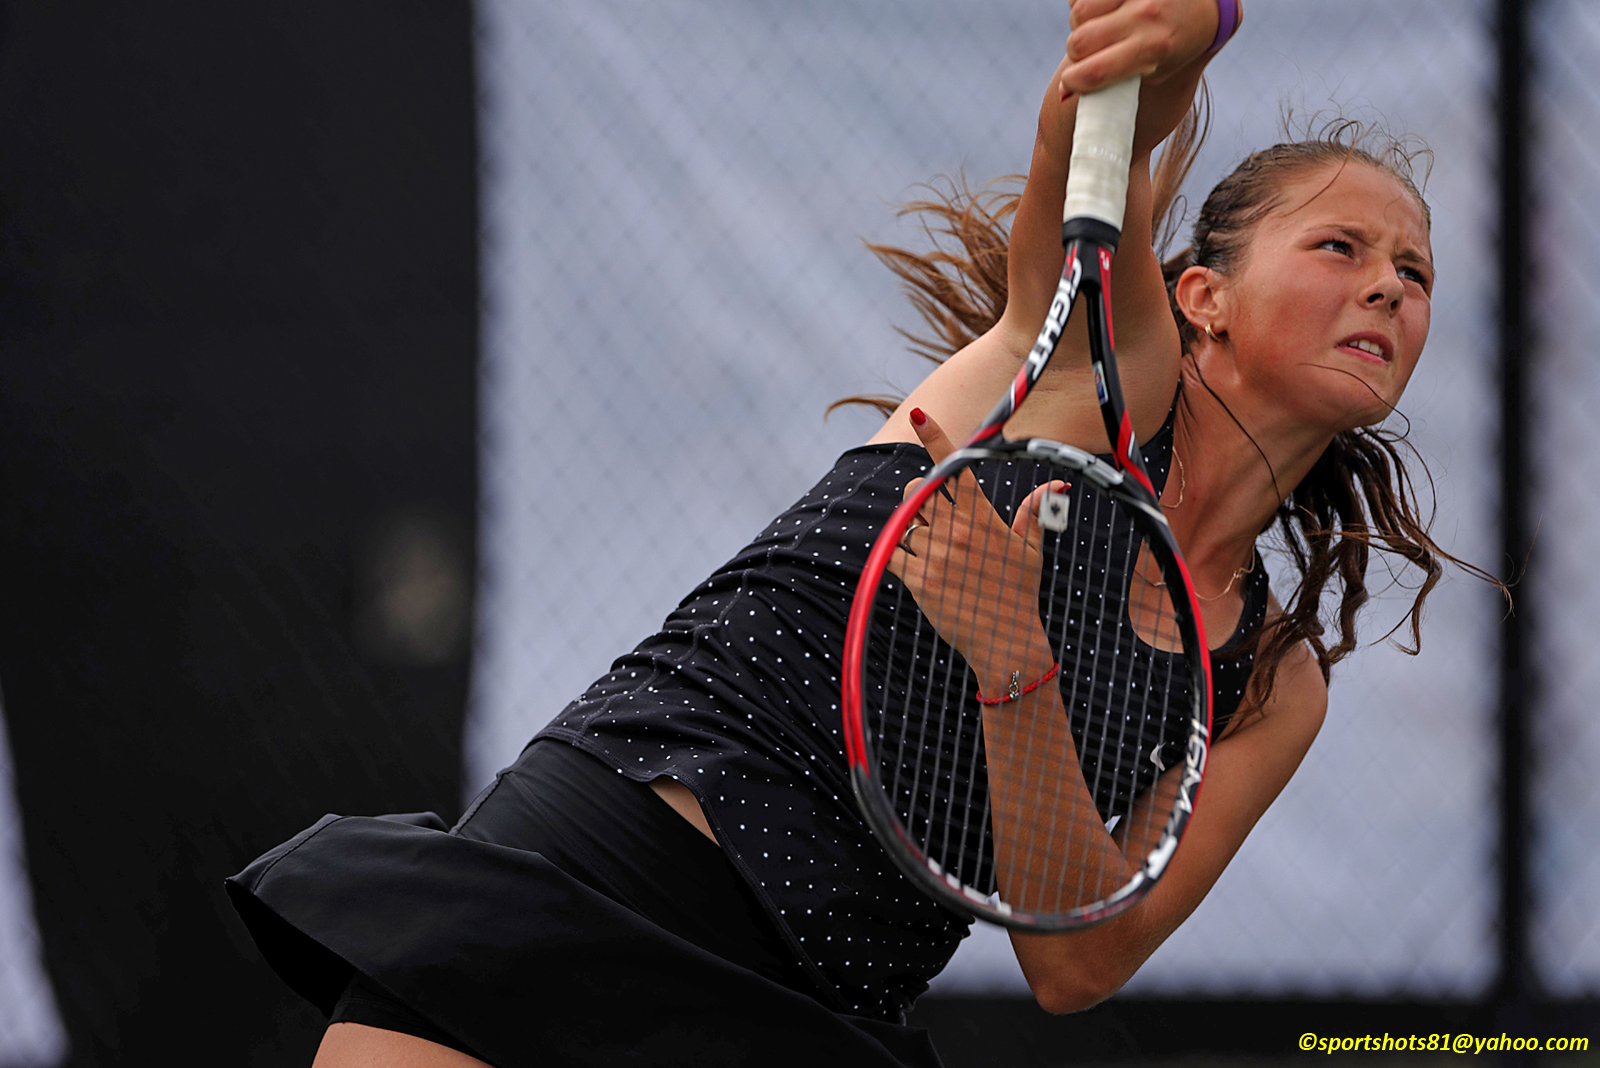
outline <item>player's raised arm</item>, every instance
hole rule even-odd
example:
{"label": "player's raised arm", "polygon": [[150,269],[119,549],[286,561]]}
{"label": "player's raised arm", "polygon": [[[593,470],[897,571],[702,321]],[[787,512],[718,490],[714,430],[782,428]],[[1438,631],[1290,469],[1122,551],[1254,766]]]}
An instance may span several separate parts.
{"label": "player's raised arm", "polygon": [[[1150,152],[1177,127],[1189,110],[1218,28],[1217,0],[1082,0],[1073,6],[1074,24],[1065,57],[1050,77],[1041,109],[1027,184],[1011,230],[1007,306],[997,325],[951,358],[914,389],[872,441],[916,441],[908,414],[913,407],[938,412],[951,438],[963,441],[979,424],[1033,345],[1053,296],[1063,263],[1062,213],[1078,96],[1134,74],[1143,76],[1126,217],[1115,269],[1114,308],[1129,408],[1140,436],[1147,437],[1163,420],[1177,380],[1179,343],[1150,239],[1151,226]],[[1038,404],[1020,414],[1015,436],[1038,435],[1103,449],[1106,444],[1097,409],[1079,384],[1065,385],[1065,380],[1087,374],[1087,340],[1081,316],[1069,323],[1043,392],[1061,391],[1069,400],[1042,413]]]}
{"label": "player's raised arm", "polygon": [[[1027,351],[1048,309],[1062,267],[1061,216],[1079,96],[1133,73],[1143,75],[1126,210],[1113,276],[1113,312],[1118,325],[1117,348],[1128,405],[1141,439],[1149,437],[1165,417],[1177,381],[1179,344],[1152,244],[1151,153],[1175,130],[1191,107],[1216,33],[1219,10],[1215,0],[1175,0],[1169,3],[1109,0],[1085,0],[1073,6],[1074,24],[1066,54],[1044,93],[1029,176],[1012,230],[1009,262],[1009,299],[999,330],[1007,347]],[[1068,325],[1056,362],[1059,374],[1082,369],[1087,359],[1087,341],[1082,321]]]}

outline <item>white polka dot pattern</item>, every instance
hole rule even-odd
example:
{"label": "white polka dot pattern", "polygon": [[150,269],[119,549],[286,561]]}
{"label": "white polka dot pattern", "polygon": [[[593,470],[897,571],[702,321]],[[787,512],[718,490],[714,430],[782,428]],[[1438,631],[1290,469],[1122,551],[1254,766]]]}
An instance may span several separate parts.
{"label": "white polka dot pattern", "polygon": [[[685,598],[656,634],[614,663],[610,672],[561,713],[540,735],[578,741],[636,780],[672,777],[693,790],[730,858],[768,909],[826,1003],[852,1013],[896,1020],[943,966],[967,931],[968,921],[934,904],[901,874],[875,841],[854,804],[841,737],[839,664],[846,618],[868,550],[909,480],[926,472],[927,454],[913,445],[866,446],[846,452],[827,476],[735,557]],[[1165,478],[1167,448],[1162,437],[1148,455],[1153,477]]]}

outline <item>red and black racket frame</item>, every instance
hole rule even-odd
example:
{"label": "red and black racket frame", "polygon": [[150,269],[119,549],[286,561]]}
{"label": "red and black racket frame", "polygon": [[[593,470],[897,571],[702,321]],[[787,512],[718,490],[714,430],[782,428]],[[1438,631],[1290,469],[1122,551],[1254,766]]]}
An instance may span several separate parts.
{"label": "red and black racket frame", "polygon": [[[1104,921],[1137,903],[1163,874],[1194,811],[1209,750],[1211,726],[1211,668],[1198,597],[1143,460],[1125,405],[1116,368],[1111,310],[1111,267],[1120,233],[1101,220],[1078,217],[1063,223],[1064,264],[1060,281],[1038,338],[1006,393],[963,446],[933,468],[914,492],[891,514],[869,554],[849,614],[842,668],[843,732],[854,792],[864,818],[906,876],[947,907],[1012,928],[1040,931],[1077,929]],[[1169,589],[1184,594],[1173,598],[1176,621],[1190,665],[1191,728],[1175,803],[1157,843],[1128,883],[1097,903],[1058,913],[1042,914],[995,903],[979,889],[967,886],[925,853],[901,824],[882,786],[864,706],[862,653],[879,585],[910,523],[952,474],[984,460],[1035,460],[1049,463],[1069,473],[1075,471],[1121,505],[1147,540]],[[1110,464],[1078,447],[1041,439],[1006,441],[1002,430],[1045,371],[1080,295],[1085,299],[1093,378],[1107,434],[1114,447]]]}

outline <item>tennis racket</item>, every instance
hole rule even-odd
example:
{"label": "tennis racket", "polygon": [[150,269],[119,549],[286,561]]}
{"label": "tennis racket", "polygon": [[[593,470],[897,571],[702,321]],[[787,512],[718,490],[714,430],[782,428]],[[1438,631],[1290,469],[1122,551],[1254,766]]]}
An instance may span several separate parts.
{"label": "tennis racket", "polygon": [[[1139,901],[1162,875],[1192,812],[1209,748],[1211,672],[1196,596],[1135,440],[1115,369],[1110,304],[1110,270],[1123,219],[1138,97],[1137,77],[1079,99],[1064,215],[1065,269],[1037,342],[1004,396],[965,445],[940,462],[891,515],[870,553],[849,613],[842,677],[846,749],[859,808],[883,845],[912,880],[950,908],[1014,928],[1059,931],[1103,921]],[[1086,301],[1094,383],[1113,454],[1108,462],[1072,445],[1040,439],[1006,441],[1002,428],[1044,372],[1080,292]]]}

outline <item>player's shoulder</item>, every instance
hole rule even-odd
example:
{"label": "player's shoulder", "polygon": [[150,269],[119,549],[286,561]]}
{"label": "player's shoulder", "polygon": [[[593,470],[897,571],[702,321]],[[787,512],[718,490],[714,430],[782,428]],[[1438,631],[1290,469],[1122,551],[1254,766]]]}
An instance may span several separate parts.
{"label": "player's shoulder", "polygon": [[[1286,649],[1278,663],[1274,689],[1274,698],[1282,691],[1284,704],[1301,710],[1301,714],[1310,715],[1314,712],[1319,725],[1327,706],[1328,696],[1327,682],[1316,655],[1308,643],[1301,641]],[[1265,622],[1270,625],[1275,623],[1284,613],[1276,597],[1269,589]],[[1269,697],[1268,707],[1273,706],[1273,699]]]}
{"label": "player's shoulder", "polygon": [[1268,701],[1269,713],[1276,704],[1284,712],[1320,726],[1328,706],[1328,685],[1314,652],[1306,642],[1298,642],[1286,650],[1278,666],[1278,672],[1273,694]]}
{"label": "player's shoulder", "polygon": [[1278,663],[1270,694],[1261,706],[1243,712],[1217,740],[1217,749],[1236,750],[1254,763],[1281,764],[1285,769],[1284,781],[1309,750],[1320,732],[1328,708],[1328,688],[1315,655],[1309,646],[1301,642],[1286,650]]}
{"label": "player's shoulder", "polygon": [[[1320,730],[1328,708],[1328,686],[1315,653],[1303,640],[1284,650],[1275,666],[1271,691],[1263,705],[1239,717],[1238,728],[1227,734],[1238,734],[1252,729],[1278,736],[1287,744],[1308,747]],[[1283,615],[1282,608],[1269,591],[1266,621],[1269,625]],[[1268,665],[1257,662],[1256,671],[1266,670]]]}

